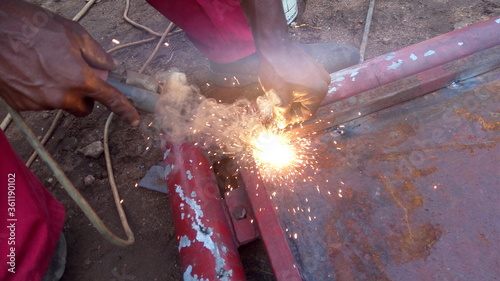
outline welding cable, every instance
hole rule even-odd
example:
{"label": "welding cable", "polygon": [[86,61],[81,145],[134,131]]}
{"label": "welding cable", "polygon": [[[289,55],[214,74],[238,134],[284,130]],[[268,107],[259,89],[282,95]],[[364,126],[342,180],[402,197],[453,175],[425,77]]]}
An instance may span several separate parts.
{"label": "welding cable", "polygon": [[134,240],[135,240],[133,234],[129,231],[127,231],[128,224],[124,225],[124,228],[127,236],[127,240],[124,240],[114,234],[107,228],[99,217],[80,193],[74,186],[59,166],[52,157],[38,140],[18,112],[11,107],[4,101],[0,99],[5,105],[12,118],[16,124],[26,136],[27,140],[49,167],[58,181],[59,181],[68,194],[80,208],[91,222],[92,224],[97,230],[102,235],[110,242],[119,246],[125,246],[133,244]]}
{"label": "welding cable", "polygon": [[97,0],[89,0],[85,6],[81,9],[79,13],[73,17],[73,21],[79,21],[85,14],[96,1]]}
{"label": "welding cable", "polygon": [[111,112],[106,122],[104,129],[104,151],[109,181],[112,191],[114,199],[119,215],[123,228],[129,240],[132,244],[134,241],[134,235],[132,231],[129,226],[127,218],[122,206],[122,202],[119,195],[118,190],[116,183],[114,179],[114,175],[109,148],[109,138],[108,140],[109,132],[109,127],[113,118],[114,114],[115,113]]}
{"label": "welding cable", "polygon": [[120,50],[120,49],[132,46],[144,43],[147,43],[152,41],[158,38],[156,37],[152,37],[147,39],[146,39],[129,43],[123,44],[115,47],[108,50],[107,53],[111,53]]}
{"label": "welding cable", "polygon": [[364,61],[364,57],[367,45],[368,37],[371,23],[375,4],[375,0],[370,0],[369,7],[366,19],[362,41],[360,48],[360,61],[358,62],[362,63]]}
{"label": "welding cable", "polygon": [[149,64],[153,59],[156,55],[160,47],[167,36],[170,32],[175,26],[172,22],[168,25],[168,26],[160,39],[157,44],[155,48],[150,56],[141,68],[139,72],[140,73],[142,73]]}
{"label": "welding cable", "polygon": [[156,32],[151,29],[132,20],[128,17],[128,12],[130,4],[130,0],[126,0],[126,4],[125,9],[123,14],[123,18],[129,23],[134,26],[142,29],[148,32],[153,35],[157,36],[158,37],[162,37],[163,34]]}
{"label": "welding cable", "polygon": [[7,114],[6,116],[0,125],[0,129],[4,132],[10,123],[12,119],[13,118],[9,115],[11,114]]}
{"label": "welding cable", "polygon": [[[62,117],[63,115],[63,111],[59,109],[51,124],[45,135],[41,141],[39,142],[44,146],[56,128],[59,121]],[[36,158],[38,154],[36,150],[35,150],[30,157],[26,163],[26,166],[29,168]]]}

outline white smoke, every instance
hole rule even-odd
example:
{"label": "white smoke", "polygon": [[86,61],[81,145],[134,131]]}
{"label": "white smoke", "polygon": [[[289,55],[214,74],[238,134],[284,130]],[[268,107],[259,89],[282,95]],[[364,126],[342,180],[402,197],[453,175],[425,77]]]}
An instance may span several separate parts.
{"label": "white smoke", "polygon": [[161,129],[170,141],[177,142],[192,142],[203,148],[221,153],[237,154],[245,150],[245,139],[249,139],[255,132],[262,131],[263,123],[271,117],[272,105],[263,97],[252,103],[245,99],[241,99],[232,104],[217,103],[214,99],[207,98],[201,94],[198,88],[188,84],[185,74],[178,72],[169,72],[163,84],[159,101],[156,110]]}

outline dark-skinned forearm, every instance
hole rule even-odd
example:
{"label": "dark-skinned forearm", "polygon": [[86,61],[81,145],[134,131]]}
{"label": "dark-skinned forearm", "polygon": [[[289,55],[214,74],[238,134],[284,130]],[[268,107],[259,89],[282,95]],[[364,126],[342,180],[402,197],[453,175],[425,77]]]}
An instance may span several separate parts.
{"label": "dark-skinned forearm", "polygon": [[242,7],[248,19],[254,38],[257,50],[260,53],[271,51],[285,44],[289,43],[290,39],[288,34],[286,21],[281,0],[242,0]]}

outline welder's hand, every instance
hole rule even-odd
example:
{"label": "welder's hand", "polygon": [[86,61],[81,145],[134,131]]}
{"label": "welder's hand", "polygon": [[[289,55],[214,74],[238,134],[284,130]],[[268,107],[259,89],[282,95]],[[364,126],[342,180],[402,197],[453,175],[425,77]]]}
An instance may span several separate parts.
{"label": "welder's hand", "polygon": [[116,67],[113,58],[107,54],[97,42],[93,40],[84,28],[77,23],[63,18],[38,7],[19,0],[3,0],[0,11],[0,95],[9,105],[18,110],[30,110],[63,109],[77,116],[83,116],[89,114],[93,108],[94,100],[100,102],[131,125],[137,125],[140,119],[138,113],[128,100],[116,89],[97,76],[91,67],[107,70],[111,70]]}
{"label": "welder's hand", "polygon": [[275,113],[278,123],[287,124],[310,119],[317,110],[326,95],[330,81],[330,76],[325,69],[310,57],[295,43],[291,42],[269,50],[260,49],[260,67],[259,78],[262,86],[271,101],[275,106]]}

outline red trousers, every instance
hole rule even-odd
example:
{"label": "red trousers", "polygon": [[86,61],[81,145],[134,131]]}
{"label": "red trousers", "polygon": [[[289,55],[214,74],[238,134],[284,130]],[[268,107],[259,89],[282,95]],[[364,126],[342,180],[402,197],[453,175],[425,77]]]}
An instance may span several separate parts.
{"label": "red trousers", "polygon": [[42,279],[45,273],[62,230],[65,214],[64,207],[54,199],[32,172],[27,168],[11,147],[2,130],[0,130],[0,280],[4,281],[9,280],[29,281]]}
{"label": "red trousers", "polygon": [[185,31],[187,36],[200,51],[209,59],[218,63],[226,63],[234,61],[249,55],[255,52],[255,46],[251,30],[238,0],[147,0],[149,3],[175,24]]}

